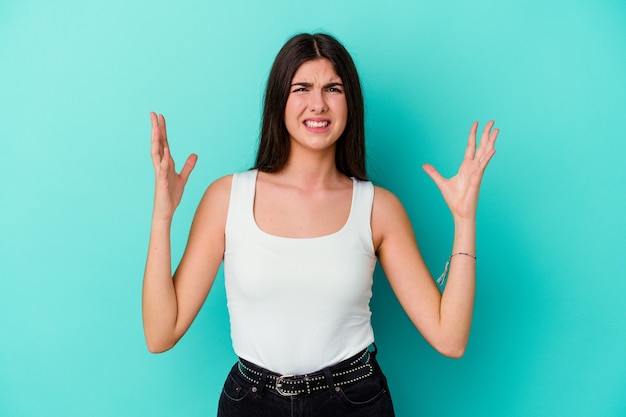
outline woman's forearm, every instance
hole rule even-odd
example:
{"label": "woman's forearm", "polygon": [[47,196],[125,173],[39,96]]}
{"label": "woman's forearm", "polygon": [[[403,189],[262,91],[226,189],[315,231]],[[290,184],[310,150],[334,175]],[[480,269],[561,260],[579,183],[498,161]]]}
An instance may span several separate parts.
{"label": "woman's forearm", "polygon": [[167,350],[175,344],[174,332],[177,318],[177,301],[172,276],[170,237],[171,221],[153,219],[146,265],[144,275],[142,299],[142,308],[144,332],[148,348],[151,352],[156,353]]}
{"label": "woman's forearm", "polygon": [[440,323],[443,334],[443,338],[446,342],[444,349],[450,357],[459,357],[463,355],[469,336],[474,305],[476,282],[476,219],[467,220],[461,219],[455,219],[455,232],[449,268],[448,280],[442,296],[440,310]]}

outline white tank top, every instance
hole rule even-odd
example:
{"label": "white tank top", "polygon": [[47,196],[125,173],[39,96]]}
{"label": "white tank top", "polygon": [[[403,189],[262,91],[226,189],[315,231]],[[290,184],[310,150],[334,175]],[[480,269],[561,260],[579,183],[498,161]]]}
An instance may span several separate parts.
{"label": "white tank top", "polygon": [[351,357],[374,342],[369,303],[372,293],[373,273],[376,262],[370,222],[374,191],[372,182],[353,180],[353,196],[348,220],[340,230],[328,235],[312,238],[289,238],[272,235],[261,230],[255,222],[253,209],[255,197],[257,170],[233,175],[226,229],[224,263],[225,283],[234,351],[239,357],[280,374],[304,374],[311,373]]}

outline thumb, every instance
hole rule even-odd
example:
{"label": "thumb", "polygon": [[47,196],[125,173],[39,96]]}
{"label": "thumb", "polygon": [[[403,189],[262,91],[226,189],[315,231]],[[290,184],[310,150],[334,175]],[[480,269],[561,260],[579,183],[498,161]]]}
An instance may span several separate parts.
{"label": "thumb", "polygon": [[187,159],[180,173],[180,176],[182,180],[186,183],[188,178],[196,163],[198,158],[197,154],[191,154]]}
{"label": "thumb", "polygon": [[429,164],[425,164],[421,166],[425,172],[426,172],[439,188],[440,188],[444,180],[443,176],[437,171],[435,167]]}

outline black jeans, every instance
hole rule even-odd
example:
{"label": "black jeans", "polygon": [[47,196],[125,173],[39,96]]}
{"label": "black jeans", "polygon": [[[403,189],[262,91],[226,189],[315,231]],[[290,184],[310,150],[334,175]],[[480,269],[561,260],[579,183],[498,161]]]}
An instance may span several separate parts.
{"label": "black jeans", "polygon": [[375,354],[372,354],[370,360],[374,370],[373,374],[359,381],[340,386],[335,386],[331,383],[329,388],[314,393],[291,396],[283,396],[274,390],[263,388],[245,379],[239,371],[238,364],[234,365],[226,380],[219,402],[218,411],[218,417],[340,417],[394,417],[394,411],[386,379],[375,358]]}

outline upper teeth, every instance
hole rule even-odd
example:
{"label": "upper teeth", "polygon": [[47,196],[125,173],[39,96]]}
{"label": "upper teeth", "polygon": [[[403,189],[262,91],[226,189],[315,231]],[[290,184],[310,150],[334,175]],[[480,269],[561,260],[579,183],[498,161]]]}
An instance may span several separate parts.
{"label": "upper teeth", "polygon": [[328,121],[318,121],[320,122],[312,121],[306,121],[305,124],[309,127],[317,128],[321,127],[325,127],[328,125]]}

